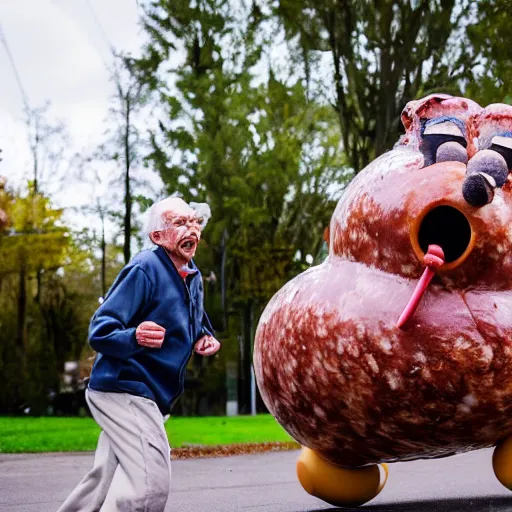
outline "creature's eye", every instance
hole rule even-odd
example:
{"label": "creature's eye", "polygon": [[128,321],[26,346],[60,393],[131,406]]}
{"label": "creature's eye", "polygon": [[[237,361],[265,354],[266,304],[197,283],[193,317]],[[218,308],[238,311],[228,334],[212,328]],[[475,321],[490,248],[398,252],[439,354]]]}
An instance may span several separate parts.
{"label": "creature's eye", "polygon": [[509,170],[512,170],[512,137],[498,136],[494,136],[492,140],[491,145],[489,149],[497,152],[502,155],[506,162]]}
{"label": "creature's eye", "polygon": [[434,164],[432,163],[447,161],[458,161],[466,164],[468,160],[466,148],[467,143],[460,129],[453,122],[447,121],[446,122],[427,125],[423,133],[423,141],[421,146],[421,150],[425,157],[425,167]]}
{"label": "creature's eye", "polygon": [[176,227],[180,227],[185,225],[186,222],[185,219],[181,218],[178,218],[173,221],[173,225]]}

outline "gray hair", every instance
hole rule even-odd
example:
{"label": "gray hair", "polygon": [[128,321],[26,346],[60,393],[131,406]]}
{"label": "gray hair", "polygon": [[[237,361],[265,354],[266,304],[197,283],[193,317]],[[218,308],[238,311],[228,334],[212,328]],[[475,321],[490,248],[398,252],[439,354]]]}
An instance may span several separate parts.
{"label": "gray hair", "polygon": [[201,226],[201,230],[205,228],[211,216],[211,209],[207,203],[198,203],[192,202],[188,204],[182,199],[178,197],[168,197],[153,204],[146,213],[146,218],[143,231],[144,241],[143,249],[152,249],[155,245],[149,235],[154,231],[164,230],[167,226],[163,215],[170,210],[174,211],[188,207],[195,211],[198,216],[203,218],[203,222]]}

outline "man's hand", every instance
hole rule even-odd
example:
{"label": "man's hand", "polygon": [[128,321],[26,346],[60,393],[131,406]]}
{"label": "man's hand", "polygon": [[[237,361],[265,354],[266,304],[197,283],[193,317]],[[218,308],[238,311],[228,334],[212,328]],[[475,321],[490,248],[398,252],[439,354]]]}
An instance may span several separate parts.
{"label": "man's hand", "polygon": [[161,348],[164,340],[166,330],[162,327],[155,323],[150,321],[145,321],[138,326],[136,330],[136,338],[139,345],[150,348]]}
{"label": "man's hand", "polygon": [[219,351],[221,344],[213,337],[207,335],[200,339],[196,344],[194,348],[194,351],[199,354],[204,356],[208,356],[213,355]]}

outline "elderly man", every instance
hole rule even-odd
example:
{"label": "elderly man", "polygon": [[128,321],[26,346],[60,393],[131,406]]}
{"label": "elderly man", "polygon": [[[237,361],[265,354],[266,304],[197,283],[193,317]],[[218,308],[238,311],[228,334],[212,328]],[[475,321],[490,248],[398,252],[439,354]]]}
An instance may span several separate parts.
{"label": "elderly man", "polygon": [[152,206],[149,213],[147,234],[154,247],[137,255],[120,273],[91,321],[89,336],[90,345],[98,352],[86,395],[93,417],[102,429],[98,443],[93,467],[60,508],[58,512],[131,511],[160,512],[170,506],[170,467],[169,445],[164,427],[164,416],[183,392],[185,369],[193,350],[199,354],[207,356],[215,354],[220,348],[203,308],[202,278],[193,260],[210,209],[205,205],[189,206],[179,198],[168,198]]}

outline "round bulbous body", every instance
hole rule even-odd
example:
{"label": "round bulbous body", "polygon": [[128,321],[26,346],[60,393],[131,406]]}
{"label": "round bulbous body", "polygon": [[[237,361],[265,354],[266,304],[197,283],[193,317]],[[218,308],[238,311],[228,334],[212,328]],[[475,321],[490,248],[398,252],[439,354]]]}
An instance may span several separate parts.
{"label": "round bulbous body", "polygon": [[[489,446],[512,434],[512,193],[509,179],[500,187],[494,187],[492,201],[479,208],[468,202],[462,191],[467,175],[467,161],[431,161],[422,139],[431,118],[439,125],[447,111],[470,128],[461,129],[462,136],[482,132],[491,142],[488,111],[466,102],[441,99],[427,114],[420,108],[414,110],[404,143],[374,161],[351,182],[334,212],[330,227],[330,250],[328,260],[291,280],[271,299],[260,320],[256,335],[254,362],[258,385],[268,409],[293,438],[337,466],[354,467],[376,463],[438,457]],[[430,243],[440,244],[447,259],[434,277],[413,317],[400,329],[396,322],[409,300],[424,269],[423,258]],[[469,162],[476,152],[472,142],[466,144]]]}

